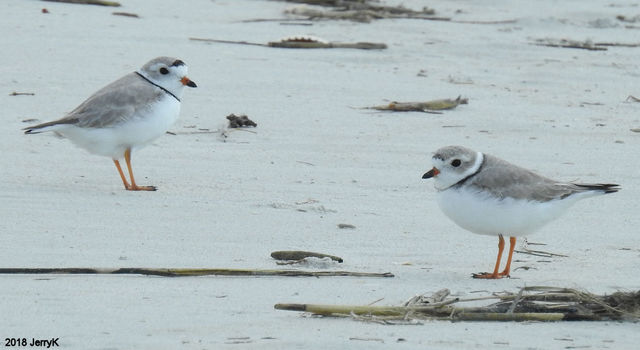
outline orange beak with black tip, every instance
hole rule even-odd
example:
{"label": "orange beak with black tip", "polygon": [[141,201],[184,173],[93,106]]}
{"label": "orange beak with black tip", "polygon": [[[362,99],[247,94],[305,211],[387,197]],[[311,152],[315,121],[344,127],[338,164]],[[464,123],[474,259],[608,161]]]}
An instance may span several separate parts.
{"label": "orange beak with black tip", "polygon": [[441,172],[435,167],[434,167],[422,176],[422,179],[428,179],[436,176]]}
{"label": "orange beak with black tip", "polygon": [[183,78],[182,76],[181,82],[183,85],[188,86],[193,88],[197,87],[196,83],[190,80],[188,77],[184,76]]}

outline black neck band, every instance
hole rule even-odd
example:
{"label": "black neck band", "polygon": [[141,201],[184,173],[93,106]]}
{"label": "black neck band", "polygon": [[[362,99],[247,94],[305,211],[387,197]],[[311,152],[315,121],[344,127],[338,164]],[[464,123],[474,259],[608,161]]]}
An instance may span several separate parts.
{"label": "black neck band", "polygon": [[136,74],[151,84],[159,88],[176,99],[179,102],[181,102],[179,98],[175,95],[165,88],[153,82],[138,72],[135,72]]}
{"label": "black neck band", "polygon": [[484,154],[482,155],[483,157],[482,162],[476,171],[462,179],[460,181],[453,185],[454,186],[459,186],[463,184],[469,179],[479,173],[482,169],[486,159],[485,158]]}

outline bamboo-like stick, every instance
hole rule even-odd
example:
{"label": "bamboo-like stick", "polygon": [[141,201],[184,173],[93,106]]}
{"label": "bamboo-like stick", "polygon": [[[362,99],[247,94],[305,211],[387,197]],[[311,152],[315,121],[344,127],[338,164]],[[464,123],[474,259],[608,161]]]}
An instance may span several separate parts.
{"label": "bamboo-like stick", "polygon": [[[517,294],[499,295],[479,298],[463,299],[456,298],[441,300],[442,289],[430,297],[411,298],[409,302],[422,301],[404,306],[372,306],[301,304],[275,304],[275,309],[282,310],[309,312],[321,315],[340,317],[351,317],[356,320],[388,323],[396,321],[404,322],[424,319],[460,321],[550,321],[573,320],[595,321],[602,320],[630,320],[637,321],[640,317],[640,291],[630,292],[617,292],[610,295],[601,296],[573,289],[543,286],[531,286],[520,289]],[[452,305],[459,302],[479,301],[500,298],[499,302],[484,306],[461,307]],[[421,302],[430,298],[437,302]],[[528,292],[537,292],[537,294],[528,294]]]}
{"label": "bamboo-like stick", "polygon": [[180,268],[176,269],[166,268],[65,268],[0,268],[0,274],[137,274],[170,277],[203,276],[215,275],[220,276],[274,276],[297,277],[325,277],[340,276],[363,277],[394,277],[393,273],[375,273],[343,271],[315,271],[293,270],[253,269],[200,268]]}
{"label": "bamboo-like stick", "polygon": [[410,314],[414,315],[419,314],[424,318],[457,320],[466,321],[559,321],[564,318],[564,314],[560,313],[504,313],[486,312],[487,308],[467,308],[428,306],[411,307],[395,306],[369,306],[347,305],[300,304],[277,304],[273,307],[278,310],[309,312],[320,315],[331,316],[360,315],[375,316],[386,316],[403,317]]}
{"label": "bamboo-like stick", "polygon": [[441,316],[449,315],[452,310],[440,307],[418,306],[414,307],[394,306],[355,305],[338,305],[316,304],[291,304],[281,303],[274,306],[275,309],[280,310],[308,312],[320,315],[330,316],[335,315],[347,315],[351,314],[360,315],[385,316],[403,316],[411,312],[432,313],[430,314]]}
{"label": "bamboo-like stick", "polygon": [[549,322],[562,321],[565,316],[563,313],[495,313],[488,312],[484,313],[463,313],[452,316],[453,320],[470,321],[515,321],[519,322],[526,321],[534,321]]}

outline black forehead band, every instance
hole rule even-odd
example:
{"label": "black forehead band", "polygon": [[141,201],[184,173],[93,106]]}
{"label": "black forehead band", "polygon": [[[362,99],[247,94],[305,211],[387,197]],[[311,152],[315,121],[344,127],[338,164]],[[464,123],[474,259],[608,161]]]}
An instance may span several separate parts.
{"label": "black forehead band", "polygon": [[186,64],[181,60],[176,60],[176,62],[175,60],[171,66],[181,66]]}

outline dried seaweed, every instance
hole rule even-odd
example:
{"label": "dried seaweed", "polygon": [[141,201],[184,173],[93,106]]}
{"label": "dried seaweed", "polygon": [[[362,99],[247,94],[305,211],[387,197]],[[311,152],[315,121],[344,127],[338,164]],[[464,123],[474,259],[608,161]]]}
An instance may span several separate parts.
{"label": "dried seaweed", "polygon": [[231,128],[252,127],[257,127],[257,123],[256,123],[250,119],[245,115],[240,115],[238,116],[234,114],[230,114],[225,118],[230,121],[228,127]]}

